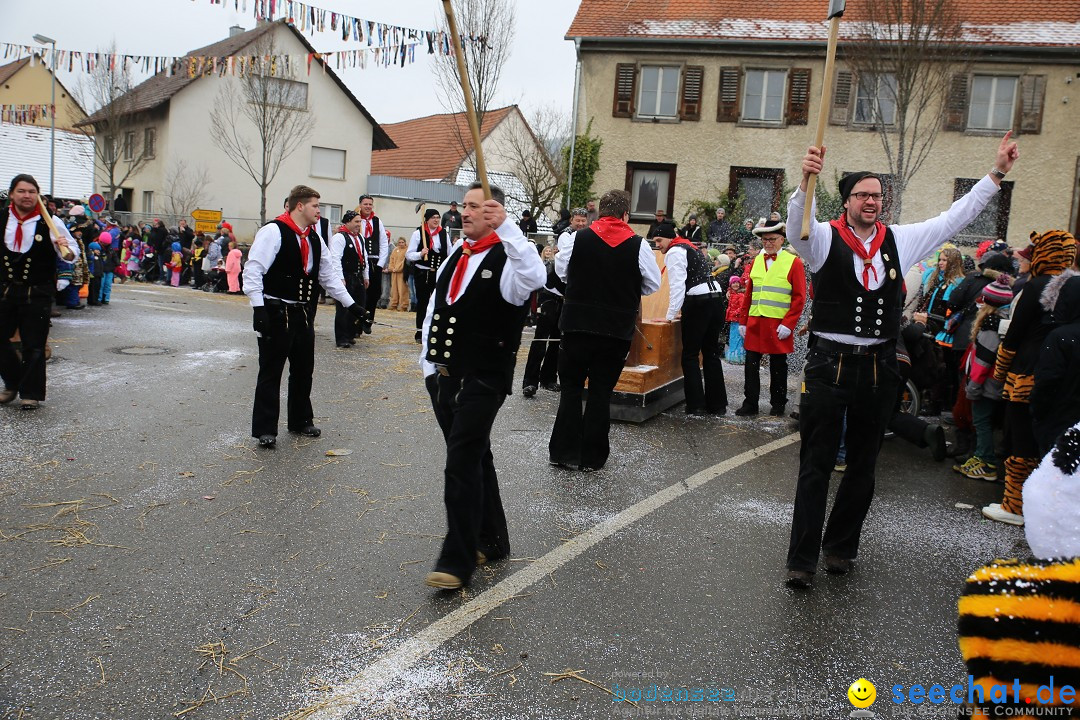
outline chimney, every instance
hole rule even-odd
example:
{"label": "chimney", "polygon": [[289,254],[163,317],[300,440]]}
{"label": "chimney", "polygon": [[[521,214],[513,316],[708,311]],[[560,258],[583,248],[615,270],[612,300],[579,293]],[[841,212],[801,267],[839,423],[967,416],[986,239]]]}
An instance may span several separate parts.
{"label": "chimney", "polygon": [[245,32],[245,28],[239,25],[234,25],[229,28],[229,38],[234,37]]}

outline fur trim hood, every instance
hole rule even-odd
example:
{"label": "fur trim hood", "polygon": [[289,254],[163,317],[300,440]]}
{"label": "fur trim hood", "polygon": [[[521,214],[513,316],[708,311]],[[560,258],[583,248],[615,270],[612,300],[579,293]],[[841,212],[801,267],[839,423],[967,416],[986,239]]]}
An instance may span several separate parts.
{"label": "fur trim hood", "polygon": [[1071,269],[1067,269],[1052,278],[1043,290],[1040,297],[1040,303],[1043,309],[1048,312],[1053,312],[1058,302],[1063,287],[1068,280],[1073,277],[1080,276],[1080,272]]}

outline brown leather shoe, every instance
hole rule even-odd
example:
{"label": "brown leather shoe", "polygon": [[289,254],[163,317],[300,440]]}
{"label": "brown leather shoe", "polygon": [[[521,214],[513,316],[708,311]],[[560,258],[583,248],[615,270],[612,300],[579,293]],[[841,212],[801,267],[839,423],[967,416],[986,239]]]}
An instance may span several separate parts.
{"label": "brown leather shoe", "polygon": [[32,399],[21,399],[21,409],[25,411],[35,410],[39,408],[39,401]]}
{"label": "brown leather shoe", "polygon": [[451,574],[437,571],[428,572],[424,582],[428,586],[446,590],[452,590],[461,588],[463,584],[461,579]]}
{"label": "brown leather shoe", "polygon": [[826,571],[833,574],[845,574],[852,570],[853,562],[851,559],[836,557],[838,556],[825,555],[824,562]]}
{"label": "brown leather shoe", "polygon": [[0,391],[0,404],[6,404],[11,402],[16,397],[17,391],[5,388],[4,390]]}
{"label": "brown leather shoe", "polygon": [[477,549],[476,554],[476,565],[484,565],[487,561],[487,557],[485,553]]}
{"label": "brown leather shoe", "polygon": [[790,570],[787,574],[786,585],[791,588],[796,589],[810,589],[812,584],[813,577],[813,573],[804,571]]}

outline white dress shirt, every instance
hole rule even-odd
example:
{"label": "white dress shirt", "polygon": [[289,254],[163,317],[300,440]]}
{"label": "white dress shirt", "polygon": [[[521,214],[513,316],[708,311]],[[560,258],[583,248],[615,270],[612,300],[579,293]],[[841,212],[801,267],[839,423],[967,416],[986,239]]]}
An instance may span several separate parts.
{"label": "white dress shirt", "polygon": [[[243,288],[250,301],[252,307],[262,307],[265,299],[273,299],[288,303],[297,302],[274,297],[263,292],[263,277],[273,263],[281,247],[282,239],[280,229],[276,223],[270,222],[257,232],[248,253],[248,260],[243,269]],[[320,266],[318,270],[318,281],[334,299],[338,301],[345,307],[349,307],[355,303],[344,286],[339,254],[336,261],[320,237]],[[311,273],[314,258],[314,252],[309,252],[305,272]]]}
{"label": "white dress shirt", "polygon": [[[430,263],[422,259],[421,240],[420,230],[416,229],[413,233],[410,239],[407,250],[406,255],[407,260],[414,263],[418,268],[423,269],[430,270]],[[431,233],[431,252],[438,252],[442,249],[441,232],[443,228],[439,227],[435,232]]]}
{"label": "white dress shirt", "polygon": [[695,296],[708,294],[712,292],[719,292],[719,287],[714,280],[712,288],[708,281],[693,286],[687,291],[685,287],[688,264],[687,252],[700,252],[682,245],[686,252],[677,250],[673,253],[669,250],[665,255],[665,264],[669,282],[669,304],[666,316],[667,321],[673,321],[683,305],[685,295]]}
{"label": "white dress shirt", "polygon": [[[4,242],[9,251],[26,253],[31,249],[34,239],[34,235],[40,216],[35,216],[22,222],[22,248],[16,248],[15,243],[16,229],[18,225],[13,214],[9,211],[9,218],[4,233]],[[72,236],[66,227],[59,218],[52,216],[53,224],[59,234],[68,240],[68,247],[75,257],[66,262],[72,262],[80,256],[78,243]],[[59,258],[63,259],[58,247],[53,242],[53,248]]]}
{"label": "white dress shirt", "polygon": [[[338,232],[331,237],[329,244],[329,253],[331,257],[336,263],[338,268],[341,268],[341,260],[344,252],[347,246],[347,241],[344,233]],[[359,247],[360,261],[360,270],[364,281],[369,281],[369,272],[368,265],[366,261],[366,254],[362,245],[362,239],[357,236],[350,236],[355,247]]]}
{"label": "white dress shirt", "polygon": [[[536,251],[536,246],[522,234],[520,228],[508,218],[496,231],[506,252],[507,260],[500,277],[500,293],[505,301],[514,305],[524,305],[532,293],[545,285],[547,278],[546,267]],[[437,292],[433,291],[429,300],[423,324],[420,363],[425,377],[436,373],[436,366],[425,359],[424,350],[427,346],[429,330],[436,301]],[[486,252],[471,256],[465,271],[458,297],[463,296],[471,280],[486,256]],[[451,264],[444,261],[437,271],[437,282]],[[465,242],[473,243],[467,237],[455,243],[448,256],[452,254]]]}
{"label": "white dress shirt", "polygon": [[[641,295],[649,295],[659,290],[661,279],[659,267],[653,251],[648,242],[643,239],[640,244],[638,262],[641,278]],[[558,276],[565,281],[567,277],[568,267],[572,254],[576,233],[567,232],[560,236],[558,244],[559,250],[555,257],[555,269]]]}
{"label": "white dress shirt", "polygon": [[[899,269],[902,276],[914,265],[949,240],[974,220],[998,191],[998,187],[988,176],[984,176],[971,190],[938,216],[918,223],[889,226],[896,241]],[[787,239],[805,261],[811,272],[817,272],[824,264],[831,250],[832,228],[828,223],[819,223],[815,218],[816,202],[811,215],[809,237],[805,242],[799,237],[801,230],[798,222],[787,225]],[[815,333],[822,338],[852,345],[868,345],[884,343],[889,339],[865,338],[847,334],[827,333]],[[878,290],[885,281],[886,272],[880,249],[872,258],[873,271],[869,277],[869,290]],[[803,218],[806,193],[798,187],[791,196],[788,205],[788,218],[797,219]],[[853,271],[862,285],[863,260],[853,253]],[[866,238],[860,238],[868,252],[873,239],[872,234]]]}

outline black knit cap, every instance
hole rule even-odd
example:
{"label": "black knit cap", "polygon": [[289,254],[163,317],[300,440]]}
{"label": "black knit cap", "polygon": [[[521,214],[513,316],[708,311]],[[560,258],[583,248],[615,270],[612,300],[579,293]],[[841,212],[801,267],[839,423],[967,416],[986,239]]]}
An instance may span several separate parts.
{"label": "black knit cap", "polygon": [[352,210],[350,210],[345,212],[341,219],[341,224],[345,224],[353,219],[358,216],[358,213]]}
{"label": "black knit cap", "polygon": [[838,185],[840,195],[842,201],[846,200],[849,196],[854,186],[860,181],[867,178],[877,178],[880,183],[880,178],[877,174],[867,171],[860,171],[851,173],[841,178]]}
{"label": "black knit cap", "polygon": [[424,218],[425,221],[433,217],[441,217],[439,211],[434,208],[429,208],[425,211]]}

